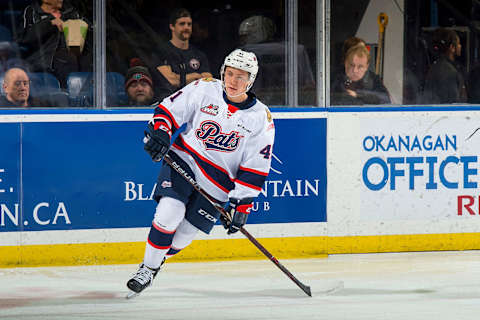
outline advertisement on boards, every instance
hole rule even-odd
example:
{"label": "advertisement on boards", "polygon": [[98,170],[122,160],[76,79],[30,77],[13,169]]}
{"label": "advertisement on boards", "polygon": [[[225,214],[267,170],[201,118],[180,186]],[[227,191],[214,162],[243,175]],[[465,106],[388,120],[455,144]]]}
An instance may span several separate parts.
{"label": "advertisement on boards", "polygon": [[5,230],[7,225],[19,226],[20,199],[21,183],[20,178],[21,174],[20,165],[20,156],[21,144],[20,140],[21,134],[21,125],[17,123],[1,123],[0,126],[0,208],[0,230]]}
{"label": "advertisement on boards", "polygon": [[[0,220],[0,232],[149,227],[156,207],[152,196],[160,164],[154,163],[144,151],[142,139],[146,123],[138,121],[90,122],[76,122],[0,123]],[[255,201],[248,223],[326,222],[326,118],[313,119],[275,119],[276,134],[271,171],[259,196]]]}
{"label": "advertisement on boards", "polygon": [[480,142],[480,122],[470,117],[455,115],[450,116],[424,117],[413,114],[407,117],[378,119],[361,119],[360,124],[361,139],[359,147],[361,151],[361,211],[363,220],[416,220],[465,219],[480,218],[479,166]]}

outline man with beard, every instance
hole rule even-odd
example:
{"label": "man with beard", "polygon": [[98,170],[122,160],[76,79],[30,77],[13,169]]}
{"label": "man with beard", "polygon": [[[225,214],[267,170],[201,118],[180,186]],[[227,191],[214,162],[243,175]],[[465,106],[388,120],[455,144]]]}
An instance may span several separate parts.
{"label": "man with beard", "polygon": [[140,66],[134,66],[128,70],[125,79],[125,90],[129,99],[128,106],[146,106],[154,104],[154,95],[153,84],[151,75],[149,71],[146,67]]}
{"label": "man with beard", "polygon": [[190,12],[187,9],[181,8],[173,11],[170,17],[170,22],[169,27],[171,31],[171,40],[166,43],[161,49],[156,58],[154,77],[156,88],[155,88],[160,100],[169,95],[193,81],[203,78],[210,78],[212,75],[209,69],[209,63],[204,53],[192,46],[189,42],[192,32],[192,20]]}

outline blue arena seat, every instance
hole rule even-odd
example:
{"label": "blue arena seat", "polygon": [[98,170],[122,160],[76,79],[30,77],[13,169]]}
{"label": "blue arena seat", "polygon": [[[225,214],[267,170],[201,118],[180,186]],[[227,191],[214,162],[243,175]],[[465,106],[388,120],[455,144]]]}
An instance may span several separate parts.
{"label": "blue arena seat", "polygon": [[[70,105],[73,107],[88,107],[93,105],[93,81],[94,74],[90,72],[72,72],[67,78],[67,88],[70,99]],[[127,96],[124,87],[124,77],[122,74],[115,72],[107,72],[106,77],[107,105],[110,107],[114,107],[127,103]]]}
{"label": "blue arena seat", "polygon": [[0,25],[0,42],[6,41],[8,42],[12,40],[12,35],[10,29],[2,25]]}
{"label": "blue arena seat", "polygon": [[87,107],[93,105],[93,72],[73,72],[68,75],[67,80],[67,89],[69,94],[70,104],[71,107]]}
{"label": "blue arena seat", "polygon": [[57,91],[55,92],[48,92],[43,94],[36,97],[41,103],[42,101],[42,105],[34,105],[37,107],[48,107],[65,108],[70,106],[70,101],[68,93],[63,91]]}
{"label": "blue arena seat", "polygon": [[107,105],[110,107],[114,107],[124,105],[127,103],[127,95],[124,88],[125,77],[121,74],[116,72],[107,72],[106,77],[107,87]]}
{"label": "blue arena seat", "polygon": [[31,96],[38,96],[43,95],[47,93],[57,92],[61,91],[60,84],[56,77],[49,73],[29,73],[29,77],[31,82],[30,91]]}
{"label": "blue arena seat", "polygon": [[43,102],[45,104],[41,107],[70,107],[69,99],[69,95],[61,89],[60,84],[56,77],[49,73],[28,73],[31,81],[30,94],[32,98],[37,99]]}
{"label": "blue arena seat", "polygon": [[[94,74],[91,72],[72,72],[67,78],[67,90],[69,94],[70,102],[70,106],[75,107],[91,107],[93,104],[93,96],[94,90],[93,86],[94,82]],[[126,104],[128,99],[124,87],[125,78],[122,74],[115,72],[107,72],[106,76],[107,106],[112,107],[120,106]]]}

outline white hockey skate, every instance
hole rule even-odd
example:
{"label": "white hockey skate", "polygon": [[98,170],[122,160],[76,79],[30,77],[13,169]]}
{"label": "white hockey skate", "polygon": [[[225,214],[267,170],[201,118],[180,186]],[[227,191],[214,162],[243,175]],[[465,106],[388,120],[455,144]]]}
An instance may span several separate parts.
{"label": "white hockey skate", "polygon": [[165,258],[164,258],[159,268],[155,269],[151,269],[147,267],[142,263],[138,270],[132,278],[127,282],[127,286],[131,291],[127,294],[126,298],[131,299],[137,297],[143,290],[152,285],[154,279],[158,273],[165,262]]}

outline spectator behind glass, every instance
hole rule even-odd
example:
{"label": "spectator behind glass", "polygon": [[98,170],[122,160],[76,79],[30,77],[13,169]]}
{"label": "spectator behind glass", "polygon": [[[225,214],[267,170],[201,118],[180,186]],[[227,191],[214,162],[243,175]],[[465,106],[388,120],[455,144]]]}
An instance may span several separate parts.
{"label": "spectator behind glass", "polygon": [[33,72],[48,72],[54,74],[60,82],[62,88],[66,88],[66,80],[69,73],[80,71],[90,71],[92,63],[91,33],[88,33],[82,53],[71,50],[67,47],[63,30],[63,22],[70,19],[81,19],[87,22],[91,26],[86,19],[81,17],[77,10],[67,1],[59,0],[33,0],[31,5],[27,6],[23,11],[21,24],[17,38],[18,44],[26,49],[24,57],[31,66]]}
{"label": "spectator behind glass", "polygon": [[30,80],[26,72],[21,69],[17,68],[12,68],[5,73],[3,82],[2,87],[5,95],[0,97],[0,107],[27,107],[31,105],[31,102],[29,98],[30,92]]}
{"label": "spectator behind glass", "polygon": [[455,31],[443,28],[436,29],[432,36],[433,49],[438,54],[438,58],[431,66],[426,76],[423,97],[423,103],[432,104],[458,103],[467,101],[467,95],[464,77],[459,66],[455,62],[455,58],[461,55],[461,45],[459,37]]}
{"label": "spectator behind glass", "polygon": [[331,90],[331,105],[353,105],[376,104],[390,104],[391,102],[389,94],[378,75],[367,69],[369,68],[370,54],[363,41],[348,49],[345,54],[344,69],[335,76]]}
{"label": "spectator behind glass", "polygon": [[342,48],[342,66],[340,67],[344,68],[344,65],[348,50],[353,47],[358,45],[362,45],[366,47],[366,43],[363,39],[354,36],[347,38],[344,42]]}
{"label": "spectator behind glass", "polygon": [[341,58],[340,63],[336,64],[331,71],[330,83],[330,87],[333,88],[333,83],[338,79],[334,78],[340,74],[344,73],[345,67],[345,58],[347,53],[350,48],[360,44],[362,44],[366,47],[366,43],[363,39],[353,36],[344,40],[341,51]]}
{"label": "spectator behind glass", "polygon": [[209,68],[209,64],[205,54],[190,44],[189,42],[192,32],[192,20],[190,12],[182,8],[174,10],[170,17],[170,22],[169,27],[171,31],[171,40],[162,46],[161,50],[155,60],[154,82],[156,86],[155,90],[161,99],[171,94],[180,88],[193,81],[201,78],[212,77]]}
{"label": "spectator behind glass", "polygon": [[148,106],[157,103],[154,99],[153,81],[151,75],[149,71],[146,67],[140,66],[134,66],[128,70],[125,79],[125,88],[129,101],[129,106]]}

